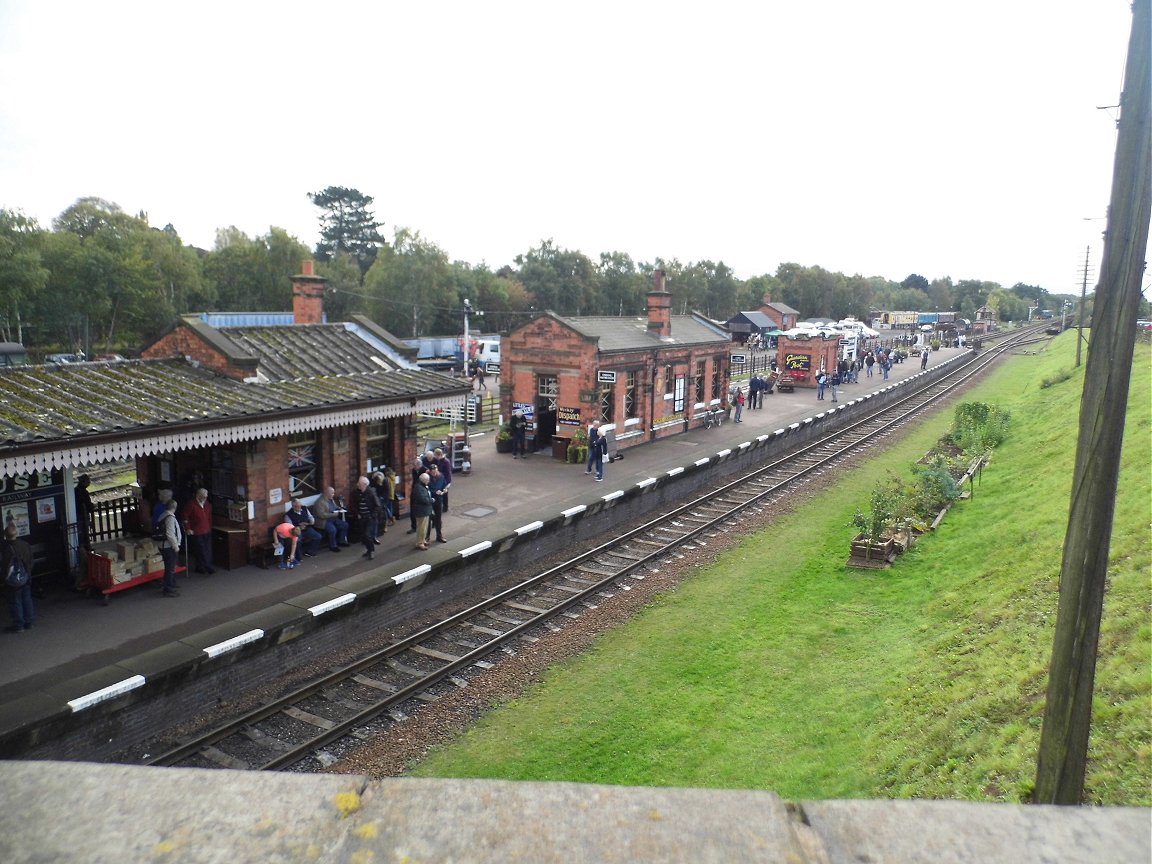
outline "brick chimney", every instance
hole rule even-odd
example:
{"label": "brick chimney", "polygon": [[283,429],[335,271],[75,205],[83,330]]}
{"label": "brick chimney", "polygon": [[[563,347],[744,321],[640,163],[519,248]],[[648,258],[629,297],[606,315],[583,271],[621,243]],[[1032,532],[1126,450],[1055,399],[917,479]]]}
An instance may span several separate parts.
{"label": "brick chimney", "polygon": [[662,270],[655,270],[654,275],[654,287],[647,295],[648,301],[647,311],[648,317],[648,331],[662,338],[669,338],[671,334],[671,296],[665,289],[666,272]]}
{"label": "brick chimney", "polygon": [[292,276],[294,324],[323,324],[323,297],[327,278],[314,275],[314,262],[306,259],[302,264],[303,273]]}

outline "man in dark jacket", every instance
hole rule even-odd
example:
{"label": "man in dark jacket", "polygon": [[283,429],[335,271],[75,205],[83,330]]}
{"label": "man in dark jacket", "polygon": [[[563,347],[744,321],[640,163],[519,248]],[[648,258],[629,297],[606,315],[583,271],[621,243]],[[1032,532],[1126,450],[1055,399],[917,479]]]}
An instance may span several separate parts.
{"label": "man in dark jacket", "polygon": [[367,477],[361,476],[357,482],[356,490],[353,494],[353,505],[365,550],[362,557],[373,559],[376,543],[377,528],[381,511],[381,505],[375,492],[371,487]]}
{"label": "man in dark jacket", "polygon": [[3,547],[0,551],[0,581],[7,596],[8,604],[13,623],[5,631],[13,633],[22,633],[34,624],[34,611],[30,578],[23,586],[17,588],[10,587],[2,581],[7,576],[13,557],[18,558],[24,566],[28,574],[31,574],[33,561],[30,546],[20,538],[16,524],[9,524],[5,530]]}

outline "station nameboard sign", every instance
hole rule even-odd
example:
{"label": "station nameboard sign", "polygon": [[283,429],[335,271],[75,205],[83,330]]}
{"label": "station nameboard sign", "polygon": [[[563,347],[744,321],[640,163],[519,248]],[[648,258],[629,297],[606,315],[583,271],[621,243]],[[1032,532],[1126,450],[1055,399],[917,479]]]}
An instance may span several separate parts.
{"label": "station nameboard sign", "polygon": [[731,354],[731,365],[745,365],[747,362],[747,355],[743,354]]}
{"label": "station nameboard sign", "polygon": [[601,370],[598,371],[597,380],[600,383],[616,383],[617,379],[617,375],[616,371]]}

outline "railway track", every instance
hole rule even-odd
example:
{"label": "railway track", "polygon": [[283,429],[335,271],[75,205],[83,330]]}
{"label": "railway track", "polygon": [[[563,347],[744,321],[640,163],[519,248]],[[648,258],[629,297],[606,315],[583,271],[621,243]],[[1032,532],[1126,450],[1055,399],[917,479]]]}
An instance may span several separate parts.
{"label": "railway track", "polygon": [[406,716],[418,703],[433,701],[494,665],[501,651],[529,650],[541,633],[561,628],[564,621],[632,589],[665,556],[703,544],[750,508],[770,508],[798,484],[807,482],[882,442],[912,418],[940,404],[986,370],[1000,356],[1026,343],[1031,334],[1023,331],[1001,341],[948,374],[881,410],[861,413],[836,432],[763,465],[753,472],[727,481],[703,495],[542,572],[513,587],[324,676],[276,700],[148,760],[148,764],[255,770],[315,770],[323,765],[325,749],[351,746]]}

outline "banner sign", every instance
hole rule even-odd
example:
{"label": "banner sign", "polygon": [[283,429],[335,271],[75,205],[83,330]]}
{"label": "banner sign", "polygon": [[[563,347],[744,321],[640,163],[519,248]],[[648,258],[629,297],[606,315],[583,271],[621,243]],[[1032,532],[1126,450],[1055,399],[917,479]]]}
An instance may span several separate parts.
{"label": "banner sign", "polygon": [[557,406],[557,423],[560,425],[581,426],[581,409]]}
{"label": "banner sign", "polygon": [[809,371],[811,368],[811,355],[790,353],[784,357],[784,368],[789,371]]}
{"label": "banner sign", "polygon": [[513,402],[512,407],[513,411],[519,410],[524,418],[531,423],[534,419],[535,407],[533,403],[527,403]]}

